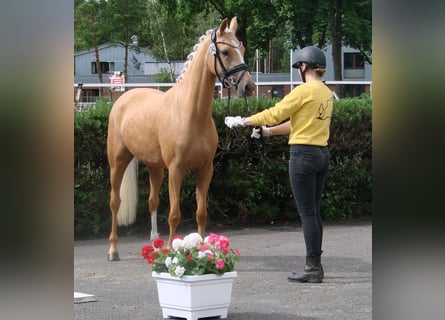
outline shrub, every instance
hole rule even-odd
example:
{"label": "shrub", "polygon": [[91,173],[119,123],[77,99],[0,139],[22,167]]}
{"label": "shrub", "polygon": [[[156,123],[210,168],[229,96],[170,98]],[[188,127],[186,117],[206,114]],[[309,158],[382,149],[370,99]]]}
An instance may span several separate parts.
{"label": "shrub", "polygon": [[[209,222],[223,224],[240,223],[271,222],[277,220],[294,220],[298,218],[288,178],[288,151],[287,136],[274,136],[261,141],[250,138],[251,128],[240,128],[230,129],[225,126],[224,119],[226,115],[249,115],[270,107],[278,100],[265,98],[256,99],[252,98],[245,99],[232,98],[228,107],[228,100],[216,98],[213,104],[213,114],[219,137],[218,147],[214,161],[214,173],[210,187],[208,200]],[[372,101],[367,95],[357,98],[335,101],[331,129],[331,135],[329,148],[331,156],[330,171],[322,199],[321,208],[322,216],[326,219],[341,219],[352,218],[371,214],[371,201],[372,179],[371,173],[372,135]],[[108,115],[112,105],[104,101],[100,101],[95,108],[75,113],[75,236],[89,236],[108,233],[110,228],[109,193],[109,168],[106,156],[106,139]],[[196,208],[194,178],[190,173],[184,180],[181,197],[182,220],[194,221],[194,213]],[[146,227],[149,223],[147,203],[148,195],[148,174],[144,165],[140,164],[139,179],[139,201],[136,225]],[[160,193],[159,223],[166,224],[168,209],[167,171]]]}
{"label": "shrub", "polygon": [[76,112],[74,120],[74,157],[74,226],[76,235],[98,235],[104,225],[108,225],[111,221],[108,207],[109,199],[109,179],[106,151],[106,139],[108,116],[111,106],[105,101],[98,101],[97,105],[80,112]]}

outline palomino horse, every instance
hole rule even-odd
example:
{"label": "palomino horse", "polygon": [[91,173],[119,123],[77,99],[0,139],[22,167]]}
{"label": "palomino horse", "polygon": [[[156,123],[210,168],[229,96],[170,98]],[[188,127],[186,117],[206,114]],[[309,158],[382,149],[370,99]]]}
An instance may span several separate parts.
{"label": "palomino horse", "polygon": [[148,166],[150,185],[150,192],[148,203],[151,216],[151,239],[157,238],[157,210],[159,203],[159,191],[163,180],[164,170],[168,169],[168,184],[170,209],[168,218],[169,232],[168,247],[170,247],[181,217],[180,208],[180,190],[184,178],[190,171],[196,175],[196,218],[199,233],[204,236],[207,217],[207,193],[213,173],[213,161],[217,146],[218,137],[211,110],[215,84],[217,76],[226,88],[236,87],[238,96],[245,97],[253,95],[254,84],[243,58],[245,48],[236,37],[237,20],[235,16],[229,24],[225,18],[217,29],[207,31],[188,58],[182,74],[172,88],[165,92],[153,89],[132,89],[122,95],[115,103],[109,115],[107,146],[107,153],[110,166],[110,181],[111,185],[110,206],[112,217],[112,225],[109,240],[110,245],[108,253],[108,260],[119,260],[117,245],[117,225],[128,225],[134,222],[136,214],[137,192],[137,159]]}

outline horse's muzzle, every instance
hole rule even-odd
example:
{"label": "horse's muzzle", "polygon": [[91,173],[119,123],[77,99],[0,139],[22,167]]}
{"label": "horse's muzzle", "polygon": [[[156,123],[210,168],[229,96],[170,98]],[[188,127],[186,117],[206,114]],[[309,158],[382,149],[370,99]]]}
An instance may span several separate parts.
{"label": "horse's muzzle", "polygon": [[255,84],[249,72],[244,72],[238,84],[237,89],[237,95],[240,97],[247,97],[252,96],[254,91],[255,91]]}

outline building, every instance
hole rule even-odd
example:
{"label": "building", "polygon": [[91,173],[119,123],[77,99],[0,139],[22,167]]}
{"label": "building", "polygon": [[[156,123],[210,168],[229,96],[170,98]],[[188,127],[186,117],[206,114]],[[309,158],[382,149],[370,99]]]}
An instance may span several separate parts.
{"label": "building", "polygon": [[[94,49],[90,49],[74,53],[74,84],[98,84],[97,88],[89,86],[82,89],[81,101],[84,103],[94,103],[98,97],[111,95],[114,98],[122,93],[124,87],[119,86],[113,87],[101,87],[99,84],[99,79],[97,70],[95,53]],[[156,83],[154,76],[164,69],[167,70],[173,68],[175,74],[179,74],[183,67],[184,61],[175,61],[170,67],[167,63],[158,61],[147,52],[139,50],[134,47],[130,46],[128,50],[127,81],[124,82],[129,84],[146,83]],[[104,84],[117,83],[112,81],[119,77],[123,79],[125,48],[122,44],[105,44],[98,47],[101,71],[102,69],[102,80]],[[119,80],[118,84],[123,83]]]}
{"label": "building", "polygon": [[[120,44],[104,44],[99,47],[100,66],[103,74],[103,85],[100,85],[97,71],[95,54],[94,49],[77,52],[74,56],[74,87],[75,100],[85,105],[92,104],[102,96],[114,99],[121,95],[128,87],[145,86],[152,84],[155,88],[157,82],[154,76],[164,70],[172,70],[177,77],[180,73],[185,61],[175,61],[171,65],[158,61],[147,52],[130,46],[128,52],[128,75],[126,81],[123,78],[125,50],[124,46]],[[365,62],[358,51],[349,47],[344,47],[342,51],[343,79],[348,96],[358,96],[363,93],[371,94],[372,66]],[[280,98],[287,94],[294,86],[300,84],[300,79],[296,69],[291,68],[289,73],[257,73],[255,69],[250,72],[257,85],[257,96],[276,97]],[[333,72],[332,53],[330,45],[324,50],[327,58],[327,70],[324,78],[328,86],[334,91],[337,84],[334,80]],[[218,79],[215,88],[215,94],[222,97],[227,96],[227,91],[222,89]],[[81,95],[77,88],[79,83],[89,85],[82,88]],[[293,62],[298,50],[293,50],[292,55]],[[117,85],[110,87],[110,83]],[[125,82],[123,86],[118,85]]]}

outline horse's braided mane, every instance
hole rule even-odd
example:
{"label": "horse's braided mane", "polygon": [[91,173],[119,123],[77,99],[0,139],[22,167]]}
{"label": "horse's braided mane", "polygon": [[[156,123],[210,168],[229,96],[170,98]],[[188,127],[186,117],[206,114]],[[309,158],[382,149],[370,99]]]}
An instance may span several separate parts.
{"label": "horse's braided mane", "polygon": [[183,68],[179,76],[177,77],[176,82],[178,83],[182,81],[184,77],[185,72],[186,72],[189,65],[194,56],[198,49],[200,45],[203,41],[213,30],[211,29],[209,30],[207,30],[205,34],[200,37],[198,43],[195,44],[193,48],[193,51],[187,56],[187,60],[184,64]]}

